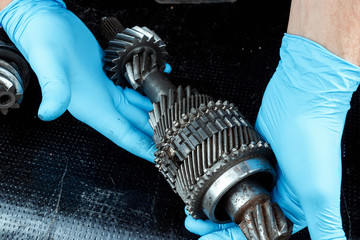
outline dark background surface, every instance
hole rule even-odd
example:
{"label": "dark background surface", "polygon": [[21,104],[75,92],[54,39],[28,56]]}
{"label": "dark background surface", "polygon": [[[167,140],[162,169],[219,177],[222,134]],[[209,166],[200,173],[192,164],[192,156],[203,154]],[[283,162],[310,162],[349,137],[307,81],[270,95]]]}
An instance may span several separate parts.
{"label": "dark background surface", "polygon": [[[74,119],[67,113],[55,121],[43,122],[37,118],[37,109],[41,99],[39,87],[34,77],[25,95],[22,108],[0,117],[0,124],[2,132],[0,143],[0,239],[193,239],[198,239],[195,235],[188,233],[183,226],[184,214],[184,204],[173,192],[153,165],[126,152],[87,126]],[[234,4],[178,5],[161,5],[149,0],[118,1],[102,0],[67,0],[67,7],[81,18],[98,39],[102,46],[106,48],[106,41],[100,34],[100,21],[103,16],[116,16],[126,26],[147,26],[157,32],[167,44],[171,58],[169,62],[173,67],[171,78],[175,84],[190,84],[201,92],[234,102],[251,123],[255,121],[264,90],[279,61],[278,53],[282,36],[286,29],[290,3],[286,1],[240,1]],[[341,202],[344,229],[349,239],[360,239],[359,216],[360,195],[359,152],[360,131],[358,122],[360,118],[360,98],[357,92],[353,98],[345,129],[343,143],[343,184]],[[310,239],[305,230],[295,235],[290,239]]]}

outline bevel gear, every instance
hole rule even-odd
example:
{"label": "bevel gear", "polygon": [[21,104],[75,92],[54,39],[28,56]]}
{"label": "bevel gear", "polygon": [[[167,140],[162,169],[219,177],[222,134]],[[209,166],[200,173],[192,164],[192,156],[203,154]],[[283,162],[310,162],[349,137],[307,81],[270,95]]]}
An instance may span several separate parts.
{"label": "bevel gear", "polygon": [[[117,21],[116,18],[104,18],[102,22],[103,28],[109,31],[103,31],[107,33],[123,29],[122,32],[117,32],[109,43],[109,47],[105,50],[106,56],[104,59],[106,64],[104,69],[113,73],[114,73],[111,78],[114,80],[118,80],[124,78],[119,74],[126,73],[125,77],[134,89],[138,89],[142,84],[145,78],[151,73],[159,68],[163,70],[165,67],[165,59],[168,55],[164,43],[156,33],[146,27],[141,27],[137,26],[130,28],[116,27],[120,25],[120,23],[116,24],[113,23]],[[114,34],[111,34],[106,36],[110,37]]]}
{"label": "bevel gear", "polygon": [[[273,240],[288,239],[292,231],[292,223],[286,218],[277,204],[270,202],[270,192],[276,182],[276,174],[271,163],[274,156],[268,143],[264,141],[233,104],[226,101],[215,101],[208,95],[200,94],[189,86],[185,88],[181,86],[175,87],[168,79],[159,64],[150,65],[148,74],[142,74],[144,69],[142,62],[147,60],[152,63],[163,62],[165,54],[145,54],[137,49],[151,48],[146,41],[134,40],[135,32],[124,30],[125,34],[113,32],[116,23],[112,22],[106,36],[115,36],[115,40],[110,39],[110,48],[106,50],[106,61],[118,64],[110,70],[116,71],[115,78],[126,76],[134,88],[145,93],[153,103],[154,110],[149,113],[151,126],[154,130],[154,140],[158,150],[155,154],[155,160],[156,166],[165,177],[172,188],[185,202],[190,215],[197,219],[202,218],[208,218],[217,223],[223,223],[233,221],[238,224],[247,238],[254,240]],[[120,42],[125,46],[125,36],[129,37],[131,32],[131,48],[114,48]],[[146,50],[150,52],[166,52],[164,44],[151,46],[158,49]]]}

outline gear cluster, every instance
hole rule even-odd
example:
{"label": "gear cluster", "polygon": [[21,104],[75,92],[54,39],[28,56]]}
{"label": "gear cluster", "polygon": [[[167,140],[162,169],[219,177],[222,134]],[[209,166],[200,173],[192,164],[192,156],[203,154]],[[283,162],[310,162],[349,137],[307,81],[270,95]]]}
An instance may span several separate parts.
{"label": "gear cluster", "polygon": [[154,109],[150,114],[150,121],[155,133],[154,139],[158,150],[155,154],[156,166],[165,177],[175,192],[179,194],[185,203],[190,214],[195,218],[205,218],[201,205],[201,200],[210,184],[216,180],[218,174],[235,165],[250,158],[265,156],[269,157],[271,153],[269,144],[263,141],[253,128],[244,118],[234,105],[220,101],[214,102],[211,97],[199,94],[196,90],[192,90],[189,86],[184,89],[180,86],[176,91],[170,90],[168,96],[163,96],[159,103],[154,103]]}
{"label": "gear cluster", "polygon": [[156,166],[165,177],[171,187],[184,201],[190,214],[195,218],[209,219],[218,223],[233,221],[239,225],[247,238],[255,240],[265,240],[288,239],[292,231],[292,223],[288,221],[278,206],[270,202],[270,192],[275,183],[276,174],[269,160],[274,158],[269,144],[262,139],[252,126],[248,123],[235,105],[226,101],[214,101],[213,98],[190,87],[174,86],[163,72],[163,68],[167,54],[163,41],[152,31],[145,27],[138,27],[128,28],[118,32],[122,28],[115,24],[117,20],[106,19],[107,35],[110,40],[105,59],[108,64],[106,69],[112,72],[114,81],[126,78],[133,88],[146,94],[153,103],[153,109],[149,114],[150,118],[149,122],[154,131],[154,140],[158,150],[155,154],[155,160]]}

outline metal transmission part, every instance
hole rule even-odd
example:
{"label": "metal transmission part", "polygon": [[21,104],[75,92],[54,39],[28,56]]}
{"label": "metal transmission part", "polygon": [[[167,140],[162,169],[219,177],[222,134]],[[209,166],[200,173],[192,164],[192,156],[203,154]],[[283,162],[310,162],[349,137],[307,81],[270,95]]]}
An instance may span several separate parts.
{"label": "metal transmission part", "polygon": [[223,223],[233,221],[240,226],[247,239],[260,240],[288,239],[292,232],[292,224],[284,215],[277,203],[271,203],[269,192],[275,184],[276,174],[268,159],[272,158],[272,152],[268,143],[264,141],[233,104],[223,101],[214,101],[210,96],[199,93],[190,87],[176,87],[168,80],[167,75],[163,73],[164,59],[166,55],[165,45],[154,32],[144,27],[127,28],[121,32],[112,32],[110,27],[105,26],[120,24],[113,18],[104,18],[103,25],[107,36],[113,36],[110,40],[105,59],[107,69],[114,73],[113,80],[120,80],[124,76],[135,89],[143,91],[153,103],[154,109],[150,113],[150,123],[154,131],[154,140],[158,150],[155,154],[156,166],[165,177],[172,188],[185,202],[190,215],[197,219],[202,218],[208,218],[217,223]]}
{"label": "metal transmission part", "polygon": [[19,108],[23,98],[23,94],[28,84],[30,76],[30,69],[26,61],[21,54],[8,38],[8,37],[1,27],[0,32],[0,110],[2,114],[6,115],[10,109],[14,109]]}

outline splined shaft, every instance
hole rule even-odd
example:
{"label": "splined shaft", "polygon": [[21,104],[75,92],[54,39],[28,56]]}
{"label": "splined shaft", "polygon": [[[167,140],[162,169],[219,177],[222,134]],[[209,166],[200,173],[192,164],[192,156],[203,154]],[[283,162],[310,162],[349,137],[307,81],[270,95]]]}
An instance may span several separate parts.
{"label": "splined shaft", "polygon": [[115,35],[115,39],[110,39],[109,46],[105,60],[108,64],[105,68],[114,73],[113,79],[118,81],[124,78],[136,89],[145,93],[153,103],[154,110],[149,113],[151,126],[154,130],[154,140],[158,150],[155,154],[155,160],[156,166],[165,177],[171,187],[185,202],[190,215],[197,219],[202,218],[208,218],[217,223],[222,223],[233,221],[239,225],[247,238],[254,240],[273,240],[288,239],[292,231],[292,223],[285,217],[277,203],[271,203],[269,193],[275,184],[276,174],[269,160],[273,157],[269,144],[264,141],[233,104],[226,101],[215,101],[208,95],[199,93],[190,87],[175,87],[163,72],[164,58],[166,54],[165,45],[155,33],[147,28],[133,27]]}

